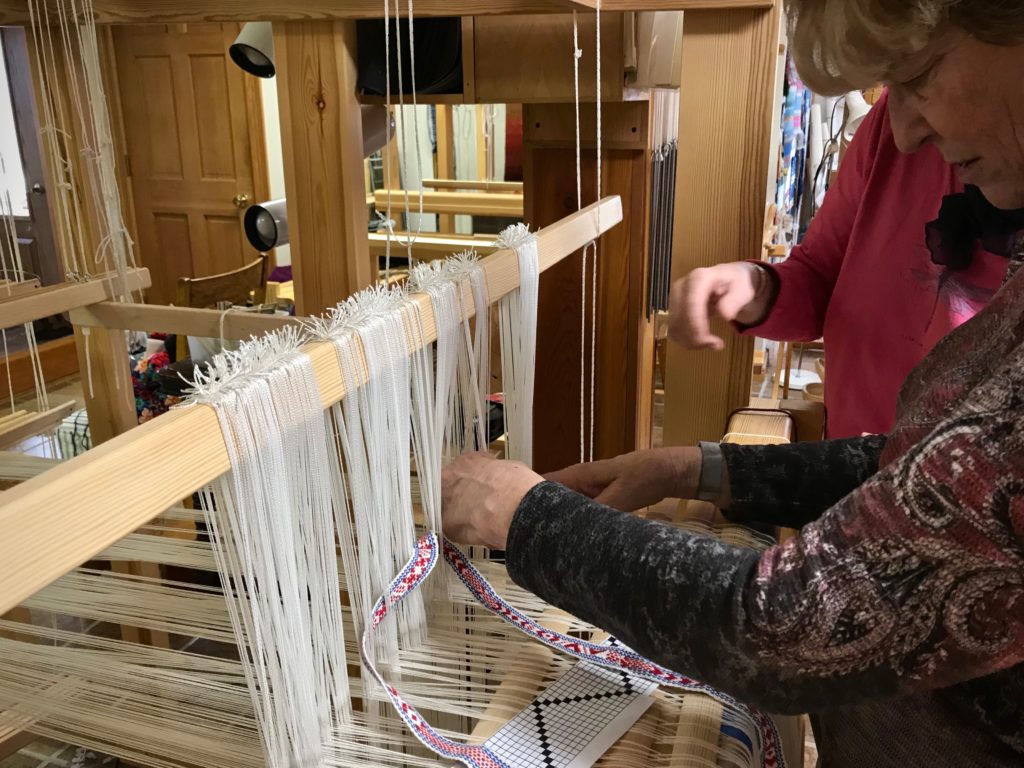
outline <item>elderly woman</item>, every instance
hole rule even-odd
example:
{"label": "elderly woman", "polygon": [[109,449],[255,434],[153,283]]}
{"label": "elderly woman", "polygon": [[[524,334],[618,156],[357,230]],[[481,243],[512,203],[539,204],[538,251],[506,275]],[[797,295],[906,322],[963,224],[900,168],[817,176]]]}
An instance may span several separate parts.
{"label": "elderly woman", "polygon": [[829,352],[824,390],[828,438],[887,433],[894,426],[897,394],[906,377],[943,336],[981,310],[1000,287],[1006,274],[1010,240],[1023,218],[993,207],[975,186],[962,184],[956,167],[946,163],[939,149],[904,123],[892,121],[886,93],[856,132],[836,179],[803,239],[780,265],[751,261],[721,264],[692,271],[672,285],[668,336],[683,347],[722,349],[725,343],[710,331],[713,316],[734,322],[741,333],[782,341],[809,341],[822,337]]}
{"label": "elderly woman", "polygon": [[[606,629],[649,657],[773,712],[813,712],[823,766],[1008,766],[1024,764],[1024,275],[1016,269],[1024,250],[1024,232],[1016,240],[1005,283],[986,309],[946,337],[909,376],[901,393],[896,425],[887,436],[777,447],[671,448],[566,469],[547,482],[523,466],[468,454],[445,471],[444,518],[450,537],[506,549],[511,577],[548,601]],[[892,126],[934,147],[996,206],[1010,210],[1024,205],[1024,9],[1007,0],[788,0],[794,52],[805,80],[819,91],[840,91],[881,81],[889,83]],[[733,520],[802,526],[800,537],[760,554],[615,511],[635,509],[665,496],[714,498]]]}

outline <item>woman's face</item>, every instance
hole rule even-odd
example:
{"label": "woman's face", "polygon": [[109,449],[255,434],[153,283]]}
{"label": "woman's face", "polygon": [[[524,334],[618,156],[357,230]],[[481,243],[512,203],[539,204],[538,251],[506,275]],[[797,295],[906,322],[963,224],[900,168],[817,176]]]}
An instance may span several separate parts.
{"label": "woman's face", "polygon": [[889,103],[891,123],[897,145],[902,152],[914,152],[929,144],[935,145],[948,163],[957,167],[961,181],[979,187],[992,204],[1003,209],[1024,208],[1024,45],[1000,46],[985,44],[962,33],[951,38],[928,67],[912,80],[890,85]]}

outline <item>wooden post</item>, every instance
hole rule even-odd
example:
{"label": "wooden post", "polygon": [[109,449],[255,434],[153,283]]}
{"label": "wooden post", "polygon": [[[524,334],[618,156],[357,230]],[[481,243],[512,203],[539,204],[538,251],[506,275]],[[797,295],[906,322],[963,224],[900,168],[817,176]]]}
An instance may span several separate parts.
{"label": "wooden post", "polygon": [[[455,179],[455,164],[454,141],[452,114],[452,106],[439,103],[436,107],[437,163],[437,177],[441,179]],[[455,233],[454,214],[443,214],[438,216],[438,232],[443,233]]]}
{"label": "wooden post", "polygon": [[[770,173],[771,126],[777,105],[774,98],[781,3],[771,8],[687,12],[685,19],[679,125],[679,141],[672,274],[674,280],[699,267],[759,257],[762,241],[766,183]],[[715,331],[727,341],[724,352],[691,352],[668,344],[665,395],[664,443],[668,445],[686,445],[721,438],[730,411],[749,404],[754,339],[738,336],[722,324]]]}
{"label": "wooden post", "polygon": [[274,24],[274,38],[291,251],[297,314],[317,314],[372,282],[375,274],[369,252],[367,233],[368,216],[364,193],[361,113],[356,94],[355,23],[351,21],[293,21]]}
{"label": "wooden post", "polygon": [[[137,425],[134,391],[129,367],[130,363],[124,331],[99,328],[82,328],[75,326],[75,337],[85,403],[88,416],[90,439],[94,447],[132,429]],[[121,638],[126,641],[164,647],[170,647],[168,633],[141,629],[127,625],[121,625]],[[111,563],[111,569],[118,573],[156,578],[161,576],[160,565],[152,563],[117,561]]]}
{"label": "wooden post", "polygon": [[[649,445],[653,356],[644,346],[654,342],[645,313],[645,280],[647,260],[647,221],[650,174],[648,144],[649,102],[626,102],[603,104],[602,194],[623,196],[623,222],[598,242],[597,350],[595,404],[594,458],[605,458]],[[537,372],[534,401],[534,466],[539,472],[551,471],[580,461],[580,422],[582,254],[578,252],[546,272],[541,278],[538,317]],[[524,105],[524,217],[532,227],[539,227],[577,209],[574,105],[570,104]],[[593,103],[581,106],[583,205],[593,200],[596,194],[595,111]],[[585,369],[584,402],[590,404],[589,364]],[[591,293],[587,288],[587,346],[589,347]]]}

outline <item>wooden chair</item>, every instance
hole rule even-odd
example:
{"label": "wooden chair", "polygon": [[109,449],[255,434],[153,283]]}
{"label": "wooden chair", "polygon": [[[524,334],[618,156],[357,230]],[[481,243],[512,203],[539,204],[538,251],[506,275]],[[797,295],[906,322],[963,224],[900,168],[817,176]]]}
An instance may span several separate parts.
{"label": "wooden chair", "polygon": [[[265,301],[270,264],[270,260],[266,254],[259,254],[257,259],[238,269],[219,274],[196,278],[183,277],[178,279],[176,293],[176,305],[200,309],[213,307],[222,302],[243,305],[248,303],[251,297],[257,305]],[[176,347],[178,360],[188,356],[187,338],[179,334]]]}

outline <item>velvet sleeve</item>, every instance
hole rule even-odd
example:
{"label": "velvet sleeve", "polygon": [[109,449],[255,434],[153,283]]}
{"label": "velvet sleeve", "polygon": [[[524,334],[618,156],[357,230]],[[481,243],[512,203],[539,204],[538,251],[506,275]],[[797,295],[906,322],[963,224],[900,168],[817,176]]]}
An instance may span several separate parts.
{"label": "velvet sleeve", "polygon": [[605,508],[556,484],[535,486],[518,507],[508,535],[507,562],[512,579],[549,602],[607,630],[628,645],[656,661],[774,713],[797,713],[936,689],[997,672],[1024,661],[1024,559],[1019,538],[1024,527],[1024,419],[1012,408],[996,414],[968,414],[945,422],[900,459],[885,467],[790,541],[761,553]]}
{"label": "velvet sleeve", "polygon": [[817,519],[827,510],[875,474],[886,439],[883,435],[781,445],[740,445],[724,443],[721,448],[729,479],[731,507],[723,512],[730,521],[743,524],[765,524],[798,529]]}

